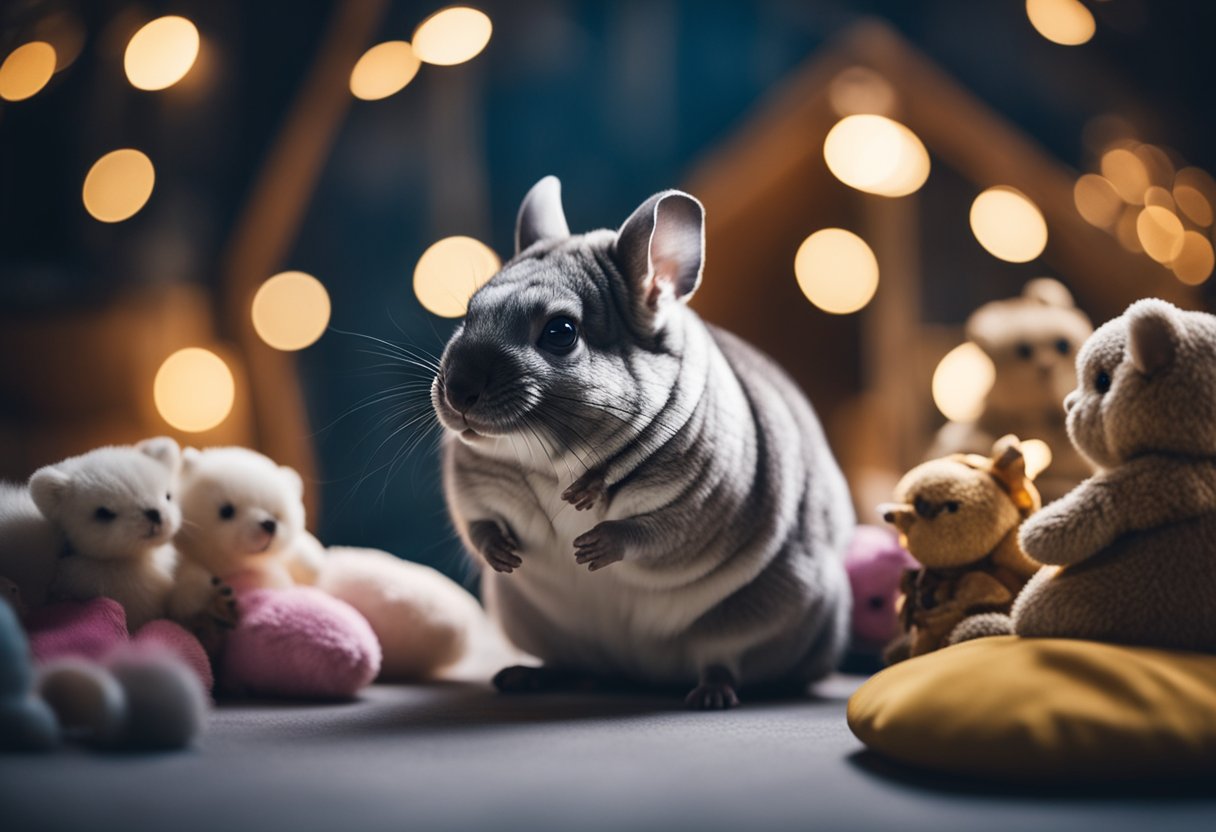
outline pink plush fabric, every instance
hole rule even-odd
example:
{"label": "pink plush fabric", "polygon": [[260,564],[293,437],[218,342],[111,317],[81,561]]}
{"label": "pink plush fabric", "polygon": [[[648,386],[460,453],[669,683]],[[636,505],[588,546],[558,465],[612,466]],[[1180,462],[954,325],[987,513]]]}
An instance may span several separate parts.
{"label": "pink plush fabric", "polygon": [[128,641],[125,612],[119,603],[109,598],[101,597],[87,601],[63,601],[51,603],[30,612],[25,621],[32,655],[37,665],[65,656],[77,656],[98,660],[118,646]]}
{"label": "pink plush fabric", "polygon": [[916,560],[900,546],[898,537],[893,531],[879,527],[862,525],[857,527],[846,555],[846,567],[853,594],[852,631],[854,648],[863,650],[880,648],[899,634],[900,628],[895,608],[901,578],[906,570],[920,568]]}
{"label": "pink plush fabric", "polygon": [[132,646],[140,651],[161,651],[169,653],[181,660],[197,677],[202,684],[204,690],[210,692],[215,684],[211,663],[202,645],[196,637],[174,621],[167,619],[158,619],[145,624],[131,639]]}
{"label": "pink plush fabric", "polygon": [[257,589],[237,593],[240,620],[227,639],[218,674],[221,690],[235,694],[314,699],[349,699],[374,679],[381,664],[381,648],[368,622],[353,607],[314,588],[299,586],[282,589]]}

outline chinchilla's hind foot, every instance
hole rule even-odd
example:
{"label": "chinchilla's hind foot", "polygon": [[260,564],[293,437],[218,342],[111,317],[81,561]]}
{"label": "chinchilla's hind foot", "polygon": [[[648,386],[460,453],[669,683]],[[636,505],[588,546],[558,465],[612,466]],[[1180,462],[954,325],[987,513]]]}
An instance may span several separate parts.
{"label": "chinchilla's hind foot", "polygon": [[707,669],[702,675],[702,682],[685,697],[685,703],[688,708],[695,710],[725,710],[739,706],[740,701],[736,692],[736,682],[732,674],[723,668],[715,666]]}

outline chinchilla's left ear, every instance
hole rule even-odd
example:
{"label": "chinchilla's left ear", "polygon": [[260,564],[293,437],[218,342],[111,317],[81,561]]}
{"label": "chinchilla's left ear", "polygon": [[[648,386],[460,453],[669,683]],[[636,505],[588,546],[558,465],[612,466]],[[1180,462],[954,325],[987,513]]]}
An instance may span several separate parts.
{"label": "chinchilla's left ear", "polygon": [[136,449],[159,462],[176,474],[179,470],[182,456],[180,447],[175,440],[169,437],[161,436],[143,440],[136,444]]}
{"label": "chinchilla's left ear", "polygon": [[521,204],[517,217],[515,240],[516,245],[515,250],[516,255],[540,241],[562,240],[570,236],[561,200],[561,187],[559,178],[550,175],[539,180],[529,191]]}
{"label": "chinchilla's left ear", "polygon": [[641,205],[619,229],[615,250],[616,260],[631,286],[635,317],[655,330],[661,327],[663,307],[672,302],[686,302],[698,288],[702,275],[704,256],[704,208],[697,199],[681,191],[670,190],[654,195]]}

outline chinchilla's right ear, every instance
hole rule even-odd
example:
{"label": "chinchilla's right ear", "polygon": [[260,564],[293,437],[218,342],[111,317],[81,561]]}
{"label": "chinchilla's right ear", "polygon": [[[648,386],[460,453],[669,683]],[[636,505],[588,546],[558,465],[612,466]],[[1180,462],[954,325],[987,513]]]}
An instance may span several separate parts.
{"label": "chinchilla's right ear", "polygon": [[666,310],[670,303],[686,303],[700,285],[705,251],[704,208],[695,197],[677,190],[668,190],[655,195],[642,204],[619,229],[615,249],[616,260],[630,286],[635,317],[642,326],[655,332],[661,328]]}
{"label": "chinchilla's right ear", "polygon": [[54,517],[67,494],[70,488],[71,479],[68,474],[53,465],[49,465],[37,470],[31,477],[29,481],[30,494],[36,506],[43,515],[49,519]]}
{"label": "chinchilla's right ear", "polygon": [[540,241],[554,241],[568,238],[570,234],[561,201],[561,184],[557,177],[550,175],[539,180],[529,191],[525,197],[518,212],[515,237],[515,251],[516,255]]}

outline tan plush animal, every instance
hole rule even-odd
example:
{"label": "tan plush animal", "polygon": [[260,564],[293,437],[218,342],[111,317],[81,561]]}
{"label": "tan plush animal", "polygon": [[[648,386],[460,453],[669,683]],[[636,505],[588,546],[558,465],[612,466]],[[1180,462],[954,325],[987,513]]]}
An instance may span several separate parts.
{"label": "tan plush animal", "polygon": [[1008,611],[1019,591],[1040,566],[1025,555],[1018,543],[1017,533],[1022,521],[1040,506],[1040,498],[1025,470],[1025,462],[1018,438],[1012,435],[1001,438],[993,446],[991,456],[956,455],[923,463],[906,474],[896,487],[896,502],[880,507],[885,519],[899,529],[906,548],[924,567],[906,574],[903,586],[904,599],[900,617],[906,633],[891,644],[885,654],[888,664],[932,651],[954,641],[954,632],[972,616]]}
{"label": "tan plush animal", "polygon": [[1056,280],[1041,278],[1027,283],[1020,297],[988,303],[976,310],[966,322],[966,336],[990,357],[996,368],[995,382],[986,397],[983,412],[975,422],[962,423],[951,422],[942,427],[928,455],[932,458],[954,453],[987,453],[995,439],[1008,434],[1044,440],[1053,452],[1053,463],[1037,477],[1036,484],[1045,504],[1057,499],[1092,473],[1092,469],[1068,441],[1062,400],[1076,385],[1074,354],[1082,342],[1093,332],[1089,318],[1075,306],[1069,291]]}
{"label": "tan plush animal", "polygon": [[1082,638],[1159,647],[1216,652],[1216,315],[1180,310],[1162,300],[1142,300],[1097,330],[1078,355],[1079,386],[1066,400],[1069,433],[1075,446],[1102,470],[1023,525],[1020,537],[1025,550],[1040,561],[1058,568],[1045,569],[1030,582],[1013,607],[1012,628],[1021,636]]}

